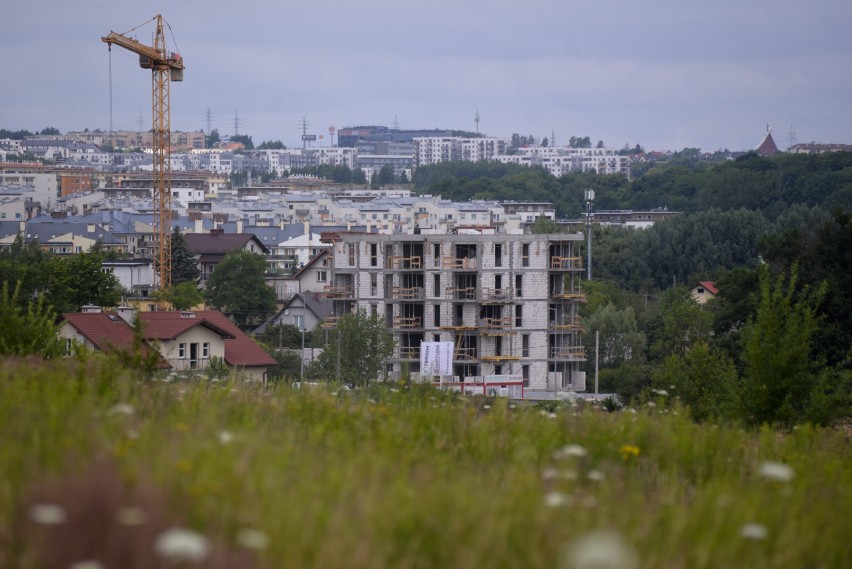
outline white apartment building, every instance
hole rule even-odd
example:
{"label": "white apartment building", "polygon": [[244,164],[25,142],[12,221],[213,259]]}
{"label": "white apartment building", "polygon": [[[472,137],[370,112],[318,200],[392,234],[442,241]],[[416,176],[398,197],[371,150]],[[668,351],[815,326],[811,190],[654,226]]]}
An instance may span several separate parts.
{"label": "white apartment building", "polygon": [[415,167],[449,161],[468,161],[493,160],[498,156],[505,153],[506,141],[495,138],[430,137],[429,137],[414,138],[415,154]]}
{"label": "white apartment building", "polygon": [[352,235],[343,233],[333,247],[331,281],[323,293],[334,304],[330,325],[340,316],[360,309],[384,319],[395,340],[394,354],[387,364],[387,377],[397,379],[407,370],[413,378],[419,378],[421,341],[451,341],[454,346],[452,381],[475,384],[507,377],[522,379],[524,386],[532,390],[585,391],[585,372],[579,369],[586,357],[580,338],[582,330],[577,316],[577,303],[583,300],[580,284],[583,267],[578,251],[583,241],[582,235],[487,235],[479,234],[447,235]]}

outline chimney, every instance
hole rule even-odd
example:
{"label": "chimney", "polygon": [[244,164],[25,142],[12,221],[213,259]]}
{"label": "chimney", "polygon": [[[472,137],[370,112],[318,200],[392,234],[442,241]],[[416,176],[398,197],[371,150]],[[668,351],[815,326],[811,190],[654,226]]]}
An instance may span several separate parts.
{"label": "chimney", "polygon": [[222,228],[214,228],[210,230],[210,235],[213,236],[220,235],[224,234],[224,229]]}
{"label": "chimney", "polygon": [[237,234],[241,234],[243,233],[244,223],[242,218],[240,218],[236,220],[236,232]]}
{"label": "chimney", "polygon": [[304,220],[303,225],[303,230],[306,237],[308,238],[308,239],[310,243],[310,222]]}
{"label": "chimney", "polygon": [[134,306],[120,306],[116,309],[119,317],[126,322],[131,325],[133,325],[136,318],[137,310]]}
{"label": "chimney", "polygon": [[203,219],[201,218],[197,218],[194,222],[194,233],[199,234],[203,233],[204,232],[203,225]]}
{"label": "chimney", "polygon": [[95,224],[87,224],[87,232],[90,233],[94,233],[96,229],[96,228]]}

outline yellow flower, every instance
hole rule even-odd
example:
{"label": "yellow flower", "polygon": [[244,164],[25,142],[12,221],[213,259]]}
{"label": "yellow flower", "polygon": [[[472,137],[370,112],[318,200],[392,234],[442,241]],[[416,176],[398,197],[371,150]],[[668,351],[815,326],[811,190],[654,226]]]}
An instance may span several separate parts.
{"label": "yellow flower", "polygon": [[621,454],[623,460],[628,461],[631,457],[635,457],[640,454],[640,450],[637,446],[625,444],[620,447],[619,453]]}

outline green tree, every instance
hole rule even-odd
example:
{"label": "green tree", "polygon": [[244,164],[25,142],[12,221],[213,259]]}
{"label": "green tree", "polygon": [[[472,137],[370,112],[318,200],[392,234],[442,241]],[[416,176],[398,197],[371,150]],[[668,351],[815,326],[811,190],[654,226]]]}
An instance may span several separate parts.
{"label": "green tree", "polygon": [[56,312],[78,312],[84,305],[92,304],[104,307],[115,307],[120,302],[123,290],[117,278],[111,273],[102,271],[102,256],[95,253],[83,253],[65,257],[55,256],[50,259],[48,266],[47,286],[45,292],[45,299]]}
{"label": "green tree", "polygon": [[220,135],[217,129],[213,129],[209,134],[205,136],[205,144],[206,148],[212,148],[221,141]]}
{"label": "green tree", "polygon": [[254,146],[251,135],[233,135],[229,138],[231,142],[242,143],[245,150],[253,150]]}
{"label": "green tree", "polygon": [[645,360],[646,337],[638,328],[633,308],[618,309],[614,304],[610,303],[605,306],[600,306],[596,311],[583,320],[588,331],[584,338],[589,348],[595,345],[595,332],[599,333],[600,364],[609,367],[614,367],[630,361],[641,362]]}
{"label": "green tree", "polygon": [[773,280],[768,270],[762,271],[760,283],[760,301],[756,316],[746,327],[743,333],[743,358],[745,369],[740,398],[744,418],[749,425],[774,424],[790,426],[804,418],[815,383],[814,363],[810,357],[811,342],[818,325],[813,306],[823,292],[818,291],[809,298],[805,295],[795,298],[797,271],[794,267],[788,280],[783,274]]}
{"label": "green tree", "polygon": [[161,299],[170,303],[175,310],[188,310],[204,302],[204,296],[198,288],[195,282],[188,281],[176,285],[165,291],[158,291],[152,296],[157,299]]}
{"label": "green tree", "polygon": [[[262,333],[257,336],[258,340],[271,347],[279,348],[300,349],[302,342],[302,333],[300,328],[292,324],[274,324],[266,327]],[[305,330],[305,345],[309,346],[313,345],[314,331]]]}
{"label": "green tree", "polygon": [[650,354],[652,359],[661,360],[670,355],[684,356],[695,343],[709,341],[712,328],[712,314],[706,310],[693,299],[688,288],[682,286],[669,289],[663,294],[658,310],[649,323]]}
{"label": "green tree", "polygon": [[171,278],[173,287],[188,282],[196,283],[200,276],[200,271],[196,260],[194,256],[187,246],[183,235],[178,226],[175,226],[171,236],[171,253],[172,271]]}
{"label": "green tree", "polygon": [[42,249],[36,241],[25,243],[22,235],[18,235],[14,241],[8,248],[0,249],[0,282],[5,283],[14,289],[19,286],[19,293],[15,297],[21,308],[26,308],[30,300],[47,288],[51,255]]}
{"label": "green tree", "polygon": [[340,376],[341,381],[358,385],[367,385],[378,378],[384,372],[386,361],[392,354],[394,345],[392,336],[388,331],[384,321],[377,316],[369,316],[362,310],[355,314],[346,314],[340,318],[336,327],[329,335],[329,344],[317,359],[312,367],[310,375],[316,378],[329,380],[337,377],[338,361],[338,352]]}
{"label": "green tree", "polygon": [[545,216],[539,216],[530,228],[531,233],[536,234],[555,234],[561,232],[558,224]]}
{"label": "green tree", "polygon": [[10,293],[9,282],[3,282],[0,291],[0,356],[19,355],[37,355],[47,358],[61,356],[63,348],[58,338],[55,312],[44,303],[42,298],[29,301],[25,311],[18,304],[19,285]]}
{"label": "green tree", "polygon": [[265,283],[266,262],[264,257],[250,252],[240,251],[227,254],[215,268],[207,283],[206,292],[207,301],[214,307],[231,317],[238,326],[246,328],[269,317],[276,310],[276,295],[274,290]]}
{"label": "green tree", "polygon": [[664,390],[677,397],[690,409],[691,415],[696,421],[731,418],[735,411],[736,394],[738,379],[736,368],[730,359],[704,342],[699,342],[694,345],[685,356],[670,355],[653,374],[653,383],[659,389]]}
{"label": "green tree", "polygon": [[286,147],[281,140],[272,140],[270,141],[264,141],[256,148],[260,150],[267,149],[286,149]]}

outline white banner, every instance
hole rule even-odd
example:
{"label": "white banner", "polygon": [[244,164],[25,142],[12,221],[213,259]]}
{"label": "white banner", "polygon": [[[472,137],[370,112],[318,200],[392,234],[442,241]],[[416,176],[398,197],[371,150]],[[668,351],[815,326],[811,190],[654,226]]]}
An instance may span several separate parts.
{"label": "white banner", "polygon": [[446,375],[452,375],[452,364],[454,347],[453,342],[421,342],[421,357],[420,361],[421,365],[420,372],[422,376]]}

